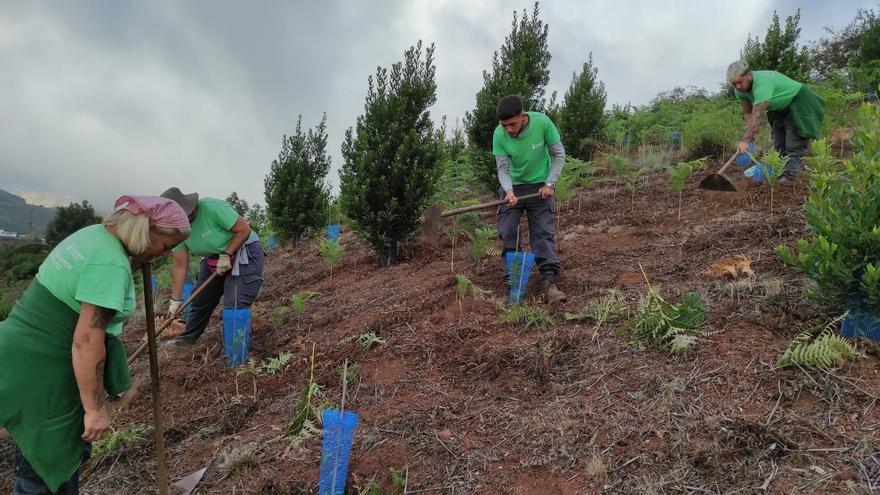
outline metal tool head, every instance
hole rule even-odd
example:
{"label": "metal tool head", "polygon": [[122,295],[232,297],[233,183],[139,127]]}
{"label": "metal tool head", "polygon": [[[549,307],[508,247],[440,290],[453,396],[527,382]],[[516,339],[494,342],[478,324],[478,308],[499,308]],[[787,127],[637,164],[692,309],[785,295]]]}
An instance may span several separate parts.
{"label": "metal tool head", "polygon": [[725,192],[736,192],[737,190],[734,184],[724,176],[719,174],[710,174],[701,181],[698,186],[699,188],[709,190]]}
{"label": "metal tool head", "polygon": [[441,203],[436,203],[425,210],[420,218],[420,222],[422,227],[422,239],[425,244],[435,249],[439,249],[440,233],[440,225],[444,208]]}

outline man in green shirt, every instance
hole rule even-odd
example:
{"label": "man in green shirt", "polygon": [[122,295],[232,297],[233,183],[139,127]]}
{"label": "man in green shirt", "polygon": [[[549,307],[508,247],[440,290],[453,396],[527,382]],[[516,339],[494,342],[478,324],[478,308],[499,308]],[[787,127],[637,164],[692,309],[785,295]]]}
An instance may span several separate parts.
{"label": "man in green shirt", "polygon": [[784,157],[788,157],[781,181],[789,181],[796,177],[801,168],[801,161],[809,145],[809,140],[818,138],[824,115],[825,100],[805,85],[791,79],[777,71],[752,71],[744,61],[736,61],[729,66],[727,73],[727,81],[735,88],[735,96],[742,104],[746,129],[738,145],[737,151],[744,154],[748,149],[748,143],[754,140],[765,114],[771,126],[771,137],[774,148]]}
{"label": "man in green shirt", "polygon": [[[560,270],[555,251],[555,217],[556,207],[554,195],[556,182],[564,164],[565,154],[557,128],[547,116],[538,112],[524,112],[522,98],[518,95],[509,95],[501,99],[497,107],[497,116],[499,123],[493,134],[493,148],[500,185],[500,197],[508,202],[499,208],[497,219],[497,230],[503,242],[502,257],[508,252],[519,251],[519,226],[523,211],[527,214],[529,222],[529,243],[542,276],[547,302],[565,301],[565,294],[557,288],[556,283]],[[517,197],[538,192],[539,196],[520,201]]]}

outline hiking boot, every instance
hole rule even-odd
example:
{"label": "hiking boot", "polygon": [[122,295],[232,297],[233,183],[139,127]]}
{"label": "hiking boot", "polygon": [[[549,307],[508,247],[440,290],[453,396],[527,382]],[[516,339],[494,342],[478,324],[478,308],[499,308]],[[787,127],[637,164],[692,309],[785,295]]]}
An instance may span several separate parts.
{"label": "hiking boot", "polygon": [[565,293],[558,289],[554,282],[550,282],[545,284],[545,298],[546,302],[551,303],[563,302],[567,299]]}
{"label": "hiking boot", "polygon": [[197,340],[193,339],[179,336],[172,340],[173,344],[178,347],[189,347],[195,344]]}

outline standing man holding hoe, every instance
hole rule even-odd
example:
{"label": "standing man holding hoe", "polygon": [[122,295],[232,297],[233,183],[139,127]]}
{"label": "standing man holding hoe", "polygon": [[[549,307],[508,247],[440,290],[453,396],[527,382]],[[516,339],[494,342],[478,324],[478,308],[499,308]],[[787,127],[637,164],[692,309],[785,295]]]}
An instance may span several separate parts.
{"label": "standing man holding hoe", "polygon": [[[565,152],[557,129],[551,119],[539,112],[523,112],[523,100],[518,94],[502,97],[497,106],[497,117],[499,121],[493,136],[493,153],[495,157],[500,188],[500,198],[506,200],[508,204],[500,206],[497,217],[497,230],[503,242],[502,258],[510,251],[519,250],[519,223],[524,211],[528,217],[530,245],[542,277],[546,301],[551,302],[565,301],[566,295],[556,287],[556,280],[560,272],[560,267],[557,261],[555,240],[556,228],[555,223],[556,205],[554,195],[556,182],[564,164]],[[538,192],[539,196],[520,201],[517,197]]]}
{"label": "standing man holding hoe", "polygon": [[825,100],[805,85],[775,71],[768,70],[752,71],[745,62],[740,60],[731,64],[727,71],[727,81],[735,88],[735,96],[742,104],[746,129],[738,145],[737,151],[742,154],[748,152],[748,143],[755,139],[765,115],[771,126],[771,135],[773,147],[787,159],[781,181],[786,182],[795,178],[801,169],[801,161],[809,145],[809,139],[818,139],[824,115]]}

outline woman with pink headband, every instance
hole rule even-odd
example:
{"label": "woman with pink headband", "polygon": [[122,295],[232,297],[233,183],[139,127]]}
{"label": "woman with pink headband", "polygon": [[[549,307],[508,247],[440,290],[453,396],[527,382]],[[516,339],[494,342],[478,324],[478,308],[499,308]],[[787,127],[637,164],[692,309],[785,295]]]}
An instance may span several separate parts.
{"label": "woman with pink headband", "polygon": [[131,379],[120,335],[123,321],[135,314],[135,296],[131,263],[148,261],[188,238],[190,225],[185,212],[176,202],[162,198],[146,196],[123,196],[116,201],[114,212],[100,224],[82,228],[59,243],[40,266],[37,275],[5,321],[0,322],[0,425],[10,433],[16,444],[14,494],[75,494],[79,492],[79,467],[91,453],[91,443],[103,437],[111,425],[104,399],[108,395],[118,395],[130,387]]}

